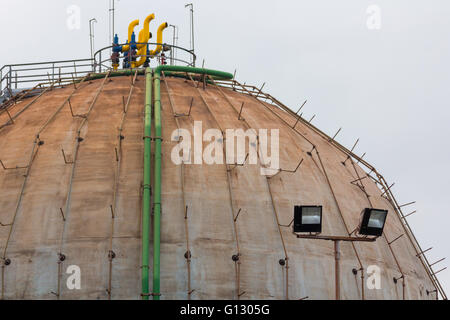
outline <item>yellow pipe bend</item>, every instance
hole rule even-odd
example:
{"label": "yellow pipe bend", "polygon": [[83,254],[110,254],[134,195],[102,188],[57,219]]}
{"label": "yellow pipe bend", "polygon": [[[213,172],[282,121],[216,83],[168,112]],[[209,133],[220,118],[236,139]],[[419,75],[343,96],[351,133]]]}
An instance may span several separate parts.
{"label": "yellow pipe bend", "polygon": [[135,62],[133,67],[138,67],[142,65],[146,62],[147,58],[146,56],[147,52],[147,47],[146,42],[147,44],[150,38],[150,34],[149,27],[151,21],[155,18],[155,14],[150,14],[145,20],[144,24],[144,28],[140,31],[138,43],[144,43],[146,44],[138,44],[137,46],[138,50],[137,55],[142,57],[136,62]]}
{"label": "yellow pipe bend", "polygon": [[[137,55],[140,56],[141,56],[139,60],[138,61],[133,63],[135,65],[132,67],[139,67],[145,63],[147,59],[147,55],[146,57],[147,51],[147,47],[148,46],[144,45],[139,49],[138,50]],[[144,29],[142,29],[139,34],[139,38],[138,42],[141,43],[145,43],[149,41],[149,39],[145,39],[145,34],[146,30]],[[147,37],[149,38],[149,34],[147,31],[148,36]]]}
{"label": "yellow pipe bend", "polygon": [[[155,15],[153,13],[148,16],[147,17],[144,22],[144,27],[142,31],[141,29],[141,32],[143,31],[144,32],[142,40],[141,37],[141,33],[139,35],[139,40],[138,42],[142,43],[146,43],[148,42],[150,38],[150,34],[149,27],[150,23],[155,17]],[[140,49],[147,45],[139,45],[138,43],[137,48]]]}
{"label": "yellow pipe bend", "polygon": [[150,54],[152,56],[157,54],[161,52],[162,48],[161,42],[162,44],[163,40],[163,31],[168,27],[168,23],[166,22],[159,26],[157,34],[157,43],[160,45],[157,45],[156,49],[151,51]]}
{"label": "yellow pipe bend", "polygon": [[[128,28],[128,43],[132,42],[131,41],[132,35],[136,26],[139,25],[140,22],[139,19],[138,19],[131,22]],[[128,45],[124,45],[122,48],[122,52],[125,52],[129,50],[130,46]]]}

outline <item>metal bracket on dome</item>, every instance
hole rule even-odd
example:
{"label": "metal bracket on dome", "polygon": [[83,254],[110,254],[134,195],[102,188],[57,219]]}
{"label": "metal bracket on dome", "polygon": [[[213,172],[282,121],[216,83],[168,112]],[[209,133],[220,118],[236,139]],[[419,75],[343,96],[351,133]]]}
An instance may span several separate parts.
{"label": "metal bracket on dome", "polygon": [[295,128],[303,114],[302,112],[299,116],[298,114],[303,108],[306,104],[308,100],[305,100],[305,101],[296,113],[296,115],[298,115],[296,122],[292,128],[295,129]]}
{"label": "metal bracket on dome", "polygon": [[3,227],[11,226],[12,224],[13,223],[8,224],[4,224],[1,222],[0,221],[0,226]]}
{"label": "metal bracket on dome", "polygon": [[194,97],[192,97],[190,105],[189,112],[188,114],[175,114],[174,116],[175,118],[182,117],[190,117],[192,108],[193,107]]}
{"label": "metal bracket on dome", "polygon": [[419,256],[425,255],[423,254],[431,250],[432,249],[434,248],[432,247],[429,248],[422,251],[417,254],[416,253],[416,257],[421,257]]}
{"label": "metal bracket on dome", "polygon": [[341,163],[345,166],[347,161],[351,158],[350,154],[353,153],[354,150],[358,143],[359,143],[360,139],[358,138],[350,151],[350,153],[347,157],[346,160],[345,160]]}
{"label": "metal bracket on dome", "polygon": [[74,114],[70,99],[69,97],[68,102],[71,114],[73,118],[82,118],[86,119],[86,115],[78,115]]}
{"label": "metal bracket on dome", "polygon": [[241,207],[238,211],[238,212],[235,218],[234,217],[234,222],[237,222],[237,220],[239,217],[242,210],[242,209]]}
{"label": "metal bracket on dome", "polygon": [[238,116],[238,120],[245,120],[245,119],[241,117],[245,102],[242,102],[241,108]]}
{"label": "metal bracket on dome", "polygon": [[417,212],[417,210],[415,210],[411,212],[403,216],[402,215],[402,219],[406,219],[407,217],[412,215],[413,214]]}
{"label": "metal bracket on dome", "polygon": [[284,227],[288,228],[291,227],[294,221],[294,219],[292,219],[292,221],[287,225],[285,225],[279,224],[280,227]]}
{"label": "metal bracket on dome", "polygon": [[243,167],[245,164],[249,156],[249,153],[247,153],[246,158],[245,158],[243,163],[241,164],[235,163],[231,169],[228,169],[229,173],[230,172],[235,169],[235,168],[239,166]]}
{"label": "metal bracket on dome", "polygon": [[297,171],[303,162],[304,160],[302,157],[301,161],[300,161],[295,169],[296,170],[291,170],[279,169],[279,171],[275,174],[267,178],[269,178],[269,179],[273,178],[282,172],[285,172],[293,174],[297,172]]}
{"label": "metal bracket on dome", "polygon": [[67,161],[66,155],[64,149],[62,148],[61,150],[62,152],[65,164],[73,164],[73,161],[69,162],[70,161]]}
{"label": "metal bracket on dome", "polygon": [[361,157],[360,156],[356,163],[357,164],[359,164],[362,159],[363,159],[366,154],[366,152],[364,152]]}
{"label": "metal bracket on dome", "polygon": [[395,184],[396,183],[392,183],[389,187],[385,189],[385,191],[379,196],[383,197],[384,197],[384,196]]}
{"label": "metal bracket on dome", "polygon": [[60,208],[60,212],[63,220],[65,223],[66,219],[62,208]]}
{"label": "metal bracket on dome", "polygon": [[14,124],[14,121],[7,107],[3,110],[5,110],[11,122],[11,124]]}
{"label": "metal bracket on dome", "polygon": [[335,135],[327,141],[331,142],[334,141],[338,134],[341,132],[342,128],[343,127],[339,128],[339,129],[335,134]]}
{"label": "metal bracket on dome", "polygon": [[365,176],[360,178],[359,178],[350,182],[352,184],[360,186],[359,185],[359,184],[356,183],[362,180],[367,178],[367,176]]}
{"label": "metal bracket on dome", "polygon": [[188,294],[189,296],[193,294],[193,293],[197,290],[193,289],[189,291],[188,290]]}
{"label": "metal bracket on dome", "polygon": [[115,215],[113,205],[110,205],[111,215],[112,215],[112,219],[115,219]]}
{"label": "metal bracket on dome", "polygon": [[389,246],[390,245],[405,235],[403,234],[401,234],[401,235],[397,237],[393,240],[388,242]]}
{"label": "metal bracket on dome", "polygon": [[29,166],[21,167],[17,166],[14,168],[9,168],[5,166],[2,160],[0,160],[0,163],[4,170],[12,170],[23,169],[27,169],[28,167]]}

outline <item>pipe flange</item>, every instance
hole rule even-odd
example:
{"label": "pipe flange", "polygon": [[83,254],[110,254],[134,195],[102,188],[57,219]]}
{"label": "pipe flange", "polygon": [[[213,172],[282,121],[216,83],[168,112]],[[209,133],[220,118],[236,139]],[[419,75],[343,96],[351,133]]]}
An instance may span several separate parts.
{"label": "pipe flange", "polygon": [[280,266],[285,266],[286,264],[286,260],[284,259],[280,259],[279,262]]}
{"label": "pipe flange", "polygon": [[66,256],[64,254],[60,253],[58,254],[59,260],[60,261],[62,262],[66,260]]}
{"label": "pipe flange", "polygon": [[9,258],[5,258],[7,259],[4,259],[4,264],[5,266],[9,266],[11,264],[11,260]]}
{"label": "pipe flange", "polygon": [[184,255],[185,259],[189,260],[189,258],[190,260],[192,256],[190,251],[186,251]]}
{"label": "pipe flange", "polygon": [[240,259],[238,254],[232,256],[232,260],[235,262],[238,262],[239,260]]}

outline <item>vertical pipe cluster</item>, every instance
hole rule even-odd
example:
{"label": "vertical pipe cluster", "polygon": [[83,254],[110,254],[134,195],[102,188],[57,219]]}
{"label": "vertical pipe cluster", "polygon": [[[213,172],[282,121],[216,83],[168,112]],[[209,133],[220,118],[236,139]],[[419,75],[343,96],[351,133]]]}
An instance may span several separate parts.
{"label": "vertical pipe cluster", "polygon": [[151,108],[152,98],[152,72],[149,67],[146,71],[146,90],[144,122],[144,174],[143,183],[142,226],[142,300],[149,300],[149,249],[150,227],[150,213],[151,191],[151,124],[152,112]]}

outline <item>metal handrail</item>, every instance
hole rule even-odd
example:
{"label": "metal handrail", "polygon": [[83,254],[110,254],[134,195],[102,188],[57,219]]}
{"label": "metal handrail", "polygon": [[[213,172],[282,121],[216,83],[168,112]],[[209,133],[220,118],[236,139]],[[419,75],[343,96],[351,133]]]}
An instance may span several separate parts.
{"label": "metal handrail", "polygon": [[[22,90],[28,88],[22,86],[26,83],[39,83],[57,79],[64,80],[69,79],[64,76],[73,74],[72,78],[79,78],[80,75],[85,75],[93,70],[94,66],[94,60],[90,58],[85,59],[61,60],[15,64],[9,64],[5,65],[0,68],[0,96],[9,95],[16,89]],[[73,72],[69,71],[73,68]],[[47,73],[43,72],[47,69]]]}
{"label": "metal handrail", "polygon": [[[148,45],[161,46],[164,48],[170,48],[170,50],[166,50],[173,53],[175,49],[176,50],[180,50],[191,56],[192,62],[190,62],[170,56],[166,57],[168,61],[175,61],[180,62],[188,66],[195,66],[196,61],[197,57],[192,51],[182,47],[168,44],[166,43],[158,43],[150,42],[146,43],[142,42],[139,42],[134,45]],[[121,46],[129,46],[129,43],[123,43],[125,44],[120,44],[108,46],[101,49],[95,52],[94,57],[94,61],[93,72],[98,68],[99,73],[103,71],[102,66],[107,70],[113,69],[111,66],[107,66],[104,64],[112,60],[111,57],[106,59],[102,60],[103,52],[107,51],[106,56],[109,56],[111,51],[114,47]],[[161,58],[161,53],[156,55],[133,55],[134,58],[145,57],[150,58]],[[118,58],[123,60],[127,54]]]}

